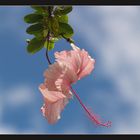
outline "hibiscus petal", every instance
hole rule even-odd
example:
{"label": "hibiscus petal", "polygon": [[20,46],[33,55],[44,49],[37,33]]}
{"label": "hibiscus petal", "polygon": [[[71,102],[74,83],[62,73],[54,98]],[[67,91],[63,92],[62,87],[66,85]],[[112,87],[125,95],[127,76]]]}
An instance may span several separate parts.
{"label": "hibiscus petal", "polygon": [[65,51],[57,52],[55,53],[55,57],[57,62],[65,63],[69,68],[70,69],[76,73],[78,77],[78,81],[79,80],[84,77],[91,73],[91,72],[94,68],[95,60],[91,58],[91,57],[88,53],[88,52],[83,49],[82,50],[72,43],[71,44],[71,45],[73,49],[74,50],[69,51]]}
{"label": "hibiscus petal", "polygon": [[54,64],[50,65],[48,69],[46,70],[44,74],[45,78],[45,83],[44,83],[46,87],[47,87],[49,91],[59,91],[63,93],[63,94],[69,98],[71,98],[72,95],[69,90],[70,84],[76,82],[78,79],[77,75],[66,66],[66,65],[61,62],[55,62]]}
{"label": "hibiscus petal", "polygon": [[74,71],[76,74],[79,68],[79,63],[75,63],[77,59],[77,52],[76,52],[73,50],[69,51],[65,51],[57,52],[55,53],[55,57],[57,62],[65,63],[67,66],[68,67],[73,71]]}
{"label": "hibiscus petal", "polygon": [[60,114],[61,112],[64,108],[68,102],[68,100],[65,95],[58,91],[49,91],[44,84],[41,84],[39,87],[39,89],[43,96],[44,100],[44,104],[41,109],[42,110],[43,116],[45,116],[50,124],[53,124],[57,122],[60,118]]}
{"label": "hibiscus petal", "polygon": [[61,76],[63,70],[62,67],[60,67],[58,63],[53,63],[55,64],[49,65],[49,68],[44,72],[44,76],[45,78],[44,84],[47,86],[48,90],[54,91],[58,91],[57,90],[55,83],[56,80],[59,79],[60,75]]}
{"label": "hibiscus petal", "polygon": [[58,90],[62,92],[64,94],[69,98],[71,98],[72,93],[71,95],[70,92],[70,86],[71,84],[76,82],[78,79],[77,75],[67,67],[65,65],[65,69],[64,67],[63,73],[60,77],[60,78],[56,80],[55,84]]}
{"label": "hibiscus petal", "polygon": [[78,75],[79,79],[80,79],[86,76],[91,73],[94,68],[95,60],[91,58],[91,57],[88,53],[88,52],[83,49],[81,50],[75,45],[72,43],[71,44],[72,48],[77,52],[77,55],[79,55],[81,60],[80,71],[79,70]]}

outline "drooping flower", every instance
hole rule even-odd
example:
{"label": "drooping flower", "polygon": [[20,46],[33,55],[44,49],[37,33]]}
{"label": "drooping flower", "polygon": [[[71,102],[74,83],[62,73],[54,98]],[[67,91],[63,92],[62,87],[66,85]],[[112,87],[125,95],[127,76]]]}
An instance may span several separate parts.
{"label": "drooping flower", "polygon": [[[44,83],[39,86],[39,89],[43,96],[44,100],[44,104],[41,109],[42,112],[45,117],[47,118],[48,122],[52,124],[56,122],[60,119],[60,114],[62,110],[63,110],[65,106],[68,102],[68,101],[72,96],[72,95],[71,91],[67,91],[66,87],[61,90],[58,88],[57,88],[56,84],[55,84],[57,80],[60,81],[60,78],[65,74],[66,70],[68,74],[67,67],[65,65],[61,64],[55,62],[54,64],[48,66],[50,67],[44,72],[45,79]],[[68,80],[74,80],[75,80],[73,76],[73,79],[72,78]],[[72,75],[73,75],[73,73],[69,73]],[[71,81],[66,80],[69,82]]]}
{"label": "drooping flower", "polygon": [[72,43],[71,44],[71,45],[73,49],[69,51],[65,51],[57,52],[55,54],[56,62],[53,64],[49,65],[49,68],[44,72],[45,79],[44,83],[40,85],[39,89],[41,92],[43,96],[44,100],[44,104],[41,110],[43,114],[47,119],[49,123],[56,123],[59,118],[60,120],[60,116],[61,112],[71,98],[73,93],[76,97],[92,121],[99,125],[105,126],[109,126],[112,122],[103,123],[84,105],[79,97],[73,89],[71,85],[72,84],[77,82],[77,81],[91,73],[94,68],[95,60],[91,58],[87,51],[83,50],[85,49],[80,50],[80,48],[79,48]]}

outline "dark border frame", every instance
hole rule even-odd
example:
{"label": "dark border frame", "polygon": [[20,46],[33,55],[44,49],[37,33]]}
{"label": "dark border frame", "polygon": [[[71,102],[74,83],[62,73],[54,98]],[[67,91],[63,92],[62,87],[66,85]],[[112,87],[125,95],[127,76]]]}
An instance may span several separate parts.
{"label": "dark border frame", "polygon": [[44,137],[44,140],[48,139],[46,140],[50,139],[49,138],[57,140],[55,139],[62,139],[60,140],[66,139],[66,138],[71,140],[74,139],[78,139],[89,140],[89,139],[93,140],[102,138],[104,140],[108,140],[117,139],[117,140],[122,138],[123,139],[129,139],[133,138],[137,139],[135,138],[139,139],[140,137],[140,135],[123,135],[125,134],[117,135],[104,135],[106,134],[102,135],[77,135],[79,134],[75,135],[77,134],[69,135],[49,135],[51,134],[45,135],[40,135],[34,134],[36,135],[30,134],[32,135],[25,135],[27,134],[23,135],[24,134],[20,135],[16,134],[17,135],[12,134],[14,135],[0,135],[0,138],[6,138],[4,139],[11,138],[9,139],[14,138],[14,140],[17,140],[15,139],[19,140],[19,138],[27,139],[30,138],[35,140],[35,139],[39,140],[37,139],[41,138],[41,140],[43,140]]}
{"label": "dark border frame", "polygon": [[0,0],[0,5],[140,5],[140,0]]}
{"label": "dark border frame", "polygon": [[[126,5],[124,6],[131,5],[140,5],[140,0],[120,0],[122,1],[116,0],[0,0],[0,6],[11,5],[11,6],[20,5],[83,5],[81,6],[88,5],[101,5],[99,6],[106,5],[119,5],[117,6]],[[77,134],[65,135],[66,134],[59,135],[51,134],[53,135],[47,134],[41,134],[43,135],[37,134],[4,134],[0,134],[0,137],[1,139],[6,138],[4,139],[11,138],[17,139],[19,140],[19,138],[23,138],[23,139],[27,138],[31,138],[36,139],[41,138],[41,140],[44,138],[46,140],[46,138],[57,139],[59,139],[60,137],[61,140],[66,138],[73,139],[82,139],[84,140],[88,138],[89,139],[101,138],[104,140],[111,140],[115,138],[117,139],[124,138],[122,139],[132,138],[136,138],[140,139],[140,135],[134,135],[130,134],[128,135],[122,134],[116,135],[112,134],[100,135],[92,134],[94,135],[90,135],[80,134],[82,135]]]}

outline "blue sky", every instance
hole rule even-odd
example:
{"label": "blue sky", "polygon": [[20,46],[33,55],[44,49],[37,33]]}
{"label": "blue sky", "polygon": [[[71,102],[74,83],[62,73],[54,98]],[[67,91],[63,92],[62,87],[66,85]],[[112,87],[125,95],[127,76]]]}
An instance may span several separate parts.
{"label": "blue sky", "polygon": [[[139,17],[140,13],[140,7],[134,6],[120,6],[74,6],[72,11],[69,15],[69,21],[75,32],[73,38],[77,46],[88,51],[91,56],[96,59],[95,70],[88,76],[80,80],[73,86],[85,104],[89,107],[105,121],[110,120],[112,121],[112,127],[110,128],[98,127],[91,122],[87,117],[84,111],[75,98],[71,100],[62,113],[61,118],[57,124],[53,125],[48,124],[46,120],[41,114],[40,109],[43,103],[42,96],[37,87],[44,81],[43,72],[48,66],[45,56],[45,50],[42,50],[34,55],[31,55],[26,52],[26,38],[33,38],[24,32],[28,25],[23,21],[23,17],[33,10],[28,6],[0,6],[0,13],[1,20],[0,25],[0,105],[0,133],[13,133],[52,134],[101,134],[140,133],[140,85],[139,87],[140,79],[140,61],[140,21]],[[64,40],[57,43],[54,50],[50,52],[51,61],[55,61],[53,55],[55,51],[59,51],[65,49],[70,50],[71,48],[69,44]]]}

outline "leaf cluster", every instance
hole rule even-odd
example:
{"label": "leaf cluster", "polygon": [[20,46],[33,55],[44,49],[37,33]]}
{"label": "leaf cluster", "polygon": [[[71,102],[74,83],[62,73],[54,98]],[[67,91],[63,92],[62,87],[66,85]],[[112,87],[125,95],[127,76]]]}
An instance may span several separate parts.
{"label": "leaf cluster", "polygon": [[29,53],[33,54],[37,52],[43,48],[44,47],[45,47],[49,50],[53,49],[57,41],[63,38],[70,38],[73,36],[74,32],[72,28],[68,23],[68,15],[72,10],[72,6],[35,6],[33,5],[30,7],[34,9],[34,12],[25,16],[24,19],[25,22],[29,24],[30,24],[28,28],[26,30],[27,33],[34,36],[28,43],[27,50]]}

